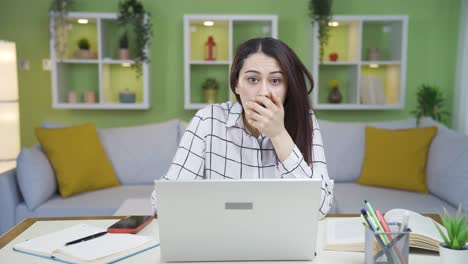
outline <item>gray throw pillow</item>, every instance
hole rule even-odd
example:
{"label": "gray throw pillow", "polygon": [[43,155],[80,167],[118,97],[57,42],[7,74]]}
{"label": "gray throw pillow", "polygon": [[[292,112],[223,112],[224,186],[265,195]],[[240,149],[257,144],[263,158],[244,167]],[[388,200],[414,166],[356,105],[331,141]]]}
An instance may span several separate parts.
{"label": "gray throw pillow", "polygon": [[46,201],[54,194],[57,192],[57,184],[54,171],[46,155],[41,148],[39,144],[30,148],[23,148],[20,153],[17,159],[17,177],[19,186],[27,207],[31,210],[33,210]]}

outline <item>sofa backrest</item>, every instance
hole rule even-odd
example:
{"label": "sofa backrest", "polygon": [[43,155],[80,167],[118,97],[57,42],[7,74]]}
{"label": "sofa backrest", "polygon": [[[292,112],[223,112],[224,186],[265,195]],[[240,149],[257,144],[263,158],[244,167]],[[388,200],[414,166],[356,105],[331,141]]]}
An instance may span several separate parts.
{"label": "sofa backrest", "polygon": [[[165,122],[138,126],[107,128],[98,129],[98,133],[102,144],[113,166],[117,176],[122,184],[152,184],[154,180],[163,176],[167,171],[177,150],[180,139],[187,123],[174,119]],[[43,122],[41,127],[50,128],[56,128],[65,127],[63,125],[51,122]]]}
{"label": "sofa backrest", "polygon": [[355,182],[360,175],[362,164],[364,159],[365,141],[365,127],[368,125],[381,128],[391,129],[416,128],[416,120],[412,118],[396,121],[374,122],[367,123],[363,122],[339,122],[319,120],[319,124],[323,140],[328,169],[329,177],[337,182]]}
{"label": "sofa backrest", "polygon": [[[422,118],[419,127],[425,127],[434,126],[438,127],[438,131],[432,142],[427,159],[426,172],[426,180],[430,193],[451,204],[456,208],[461,202],[463,209],[468,210],[468,137],[462,134],[456,132],[435,121],[430,118]],[[367,125],[389,129],[416,128],[416,120],[412,118],[396,121],[362,123],[364,122],[336,122],[323,120],[319,120],[319,124],[324,144],[326,158],[328,167],[329,177],[337,182],[353,182],[360,176],[361,168],[364,159],[365,139],[365,126]]]}
{"label": "sofa backrest", "polygon": [[449,129],[430,119],[425,119],[421,121],[421,126],[439,126],[438,132],[431,145],[426,169],[428,190],[433,194],[456,207],[461,204],[464,210],[468,210],[468,137],[462,134]]}
{"label": "sofa backrest", "polygon": [[99,129],[99,134],[104,148],[114,167],[116,173],[119,179],[122,184],[144,184],[153,183],[154,179],[158,179],[166,173],[178,147],[179,135],[179,120],[171,120],[162,123],[138,126],[114,128]]}

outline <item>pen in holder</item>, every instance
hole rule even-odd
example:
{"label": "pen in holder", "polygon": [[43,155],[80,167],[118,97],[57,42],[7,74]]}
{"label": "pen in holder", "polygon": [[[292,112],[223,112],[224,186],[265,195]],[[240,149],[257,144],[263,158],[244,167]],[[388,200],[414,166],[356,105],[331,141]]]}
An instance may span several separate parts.
{"label": "pen in holder", "polygon": [[401,232],[399,231],[400,227],[400,223],[388,223],[391,232],[374,232],[368,228],[365,229],[365,264],[372,264],[376,263],[383,264],[408,264],[409,244],[409,235],[411,231],[407,229]]}

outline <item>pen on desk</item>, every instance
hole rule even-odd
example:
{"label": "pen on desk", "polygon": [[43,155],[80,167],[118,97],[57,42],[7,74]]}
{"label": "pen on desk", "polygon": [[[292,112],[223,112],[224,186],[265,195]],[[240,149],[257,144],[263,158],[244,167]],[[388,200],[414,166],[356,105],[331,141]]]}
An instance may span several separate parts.
{"label": "pen on desk", "polygon": [[92,235],[81,238],[65,243],[65,246],[67,246],[75,244],[86,241],[102,236],[108,233],[109,232],[106,231],[98,233]]}

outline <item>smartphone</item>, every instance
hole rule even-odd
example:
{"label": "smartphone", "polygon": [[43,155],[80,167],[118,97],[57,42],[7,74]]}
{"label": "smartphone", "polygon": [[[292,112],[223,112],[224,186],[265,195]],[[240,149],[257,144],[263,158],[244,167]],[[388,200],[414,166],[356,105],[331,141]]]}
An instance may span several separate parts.
{"label": "smartphone", "polygon": [[129,216],[125,218],[120,220],[109,227],[107,231],[110,233],[128,233],[135,234],[145,227],[148,224],[154,219],[154,216]]}

